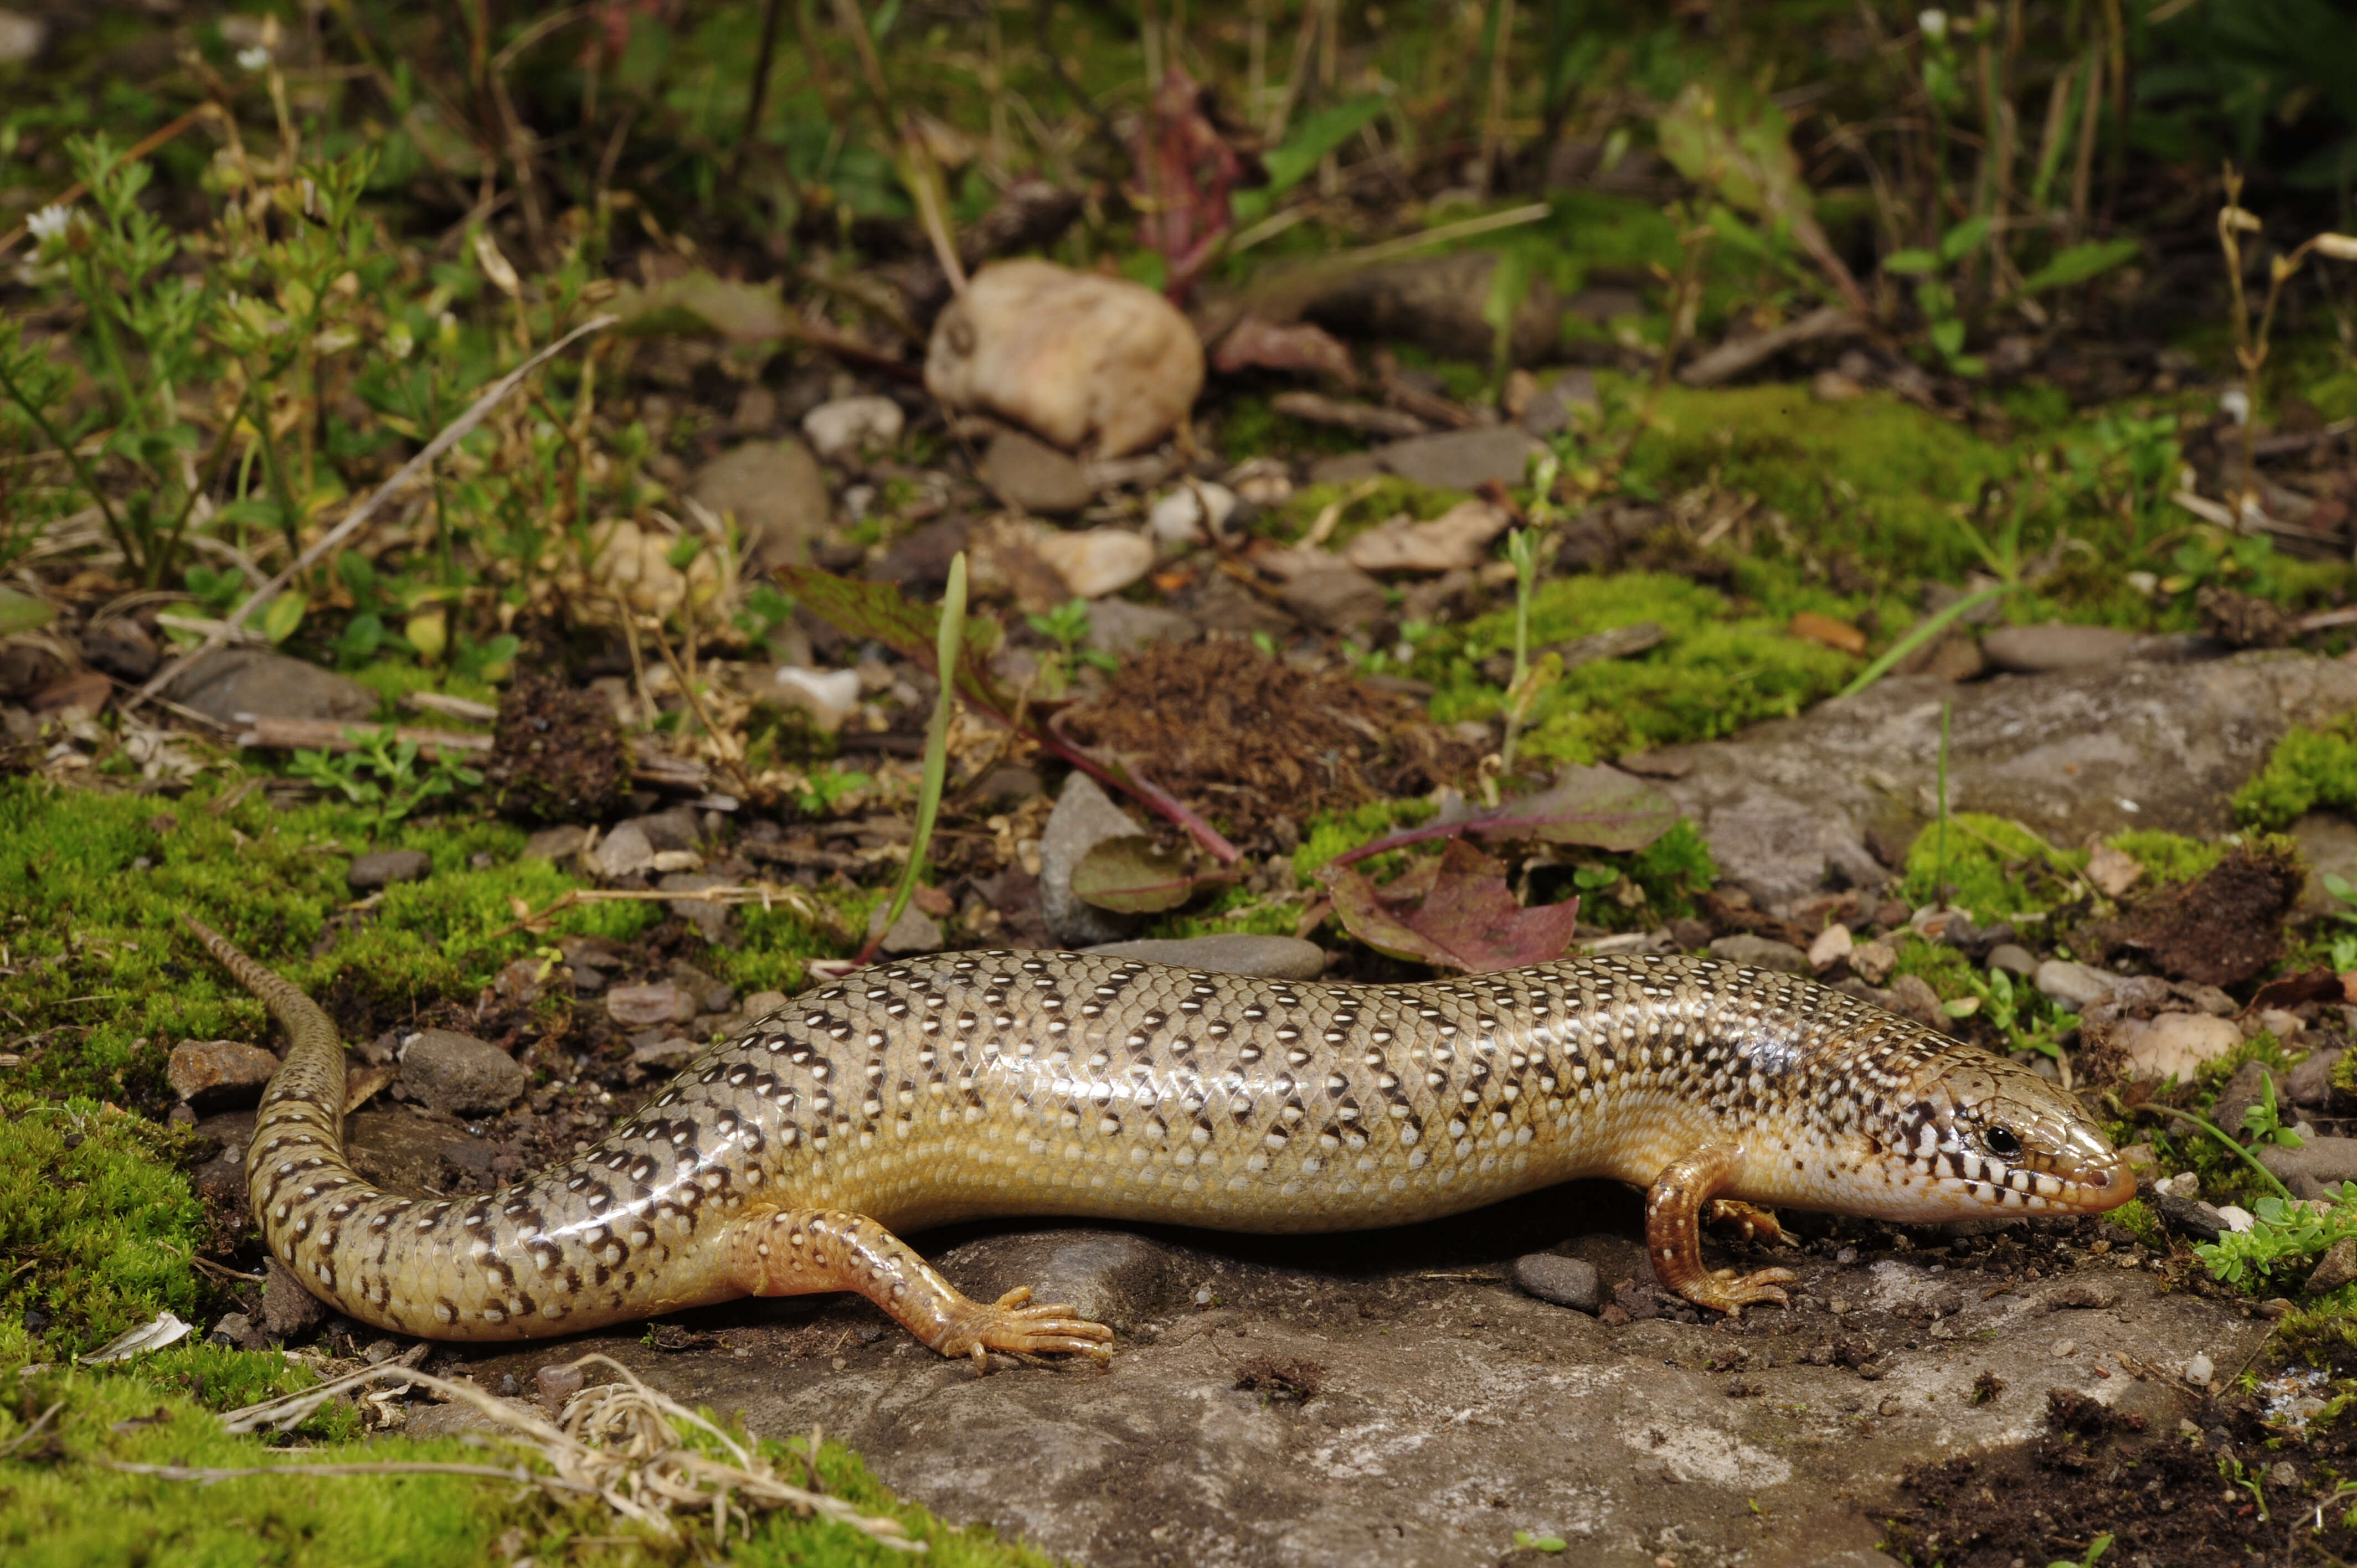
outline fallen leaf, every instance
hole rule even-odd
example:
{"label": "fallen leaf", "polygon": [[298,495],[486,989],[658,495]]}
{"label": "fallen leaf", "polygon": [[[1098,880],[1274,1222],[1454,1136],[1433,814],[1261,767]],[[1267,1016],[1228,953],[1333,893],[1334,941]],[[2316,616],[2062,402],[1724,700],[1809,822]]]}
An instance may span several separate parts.
{"label": "fallen leaf", "polygon": [[167,1347],[188,1336],[192,1326],[167,1309],[149,1322],[126,1331],[96,1350],[76,1358],[84,1364],[110,1362],[128,1359],[143,1352]]}
{"label": "fallen leaf", "polygon": [[1625,853],[1644,848],[1674,826],[1681,814],[1676,805],[1641,779],[1601,765],[1564,768],[1551,789],[1476,811],[1456,790],[1445,791],[1440,813],[1430,822],[1383,837],[1336,857],[1338,866],[1419,842],[1468,835],[1512,841],[1533,839]]}
{"label": "fallen leaf", "polygon": [[1507,511],[1481,499],[1459,502],[1438,518],[1418,523],[1398,518],[1354,538],[1342,552],[1344,561],[1367,572],[1415,572],[1435,574],[1476,568],[1486,561],[1488,546],[1512,521]]}
{"label": "fallen leaf", "polygon": [[1851,625],[1814,612],[1803,611],[1794,615],[1788,628],[1792,636],[1820,643],[1854,655],[1864,654],[1868,640],[1863,632]]}
{"label": "fallen leaf", "polygon": [[0,635],[33,630],[47,623],[54,614],[53,607],[41,600],[15,588],[0,586]]}
{"label": "fallen leaf", "polygon": [[1352,936],[1389,956],[1469,972],[1485,972],[1555,961],[1563,956],[1576,930],[1578,898],[1527,909],[1518,905],[1505,879],[1503,865],[1458,838],[1450,840],[1440,857],[1424,861],[1383,887],[1347,866],[1330,865],[1318,874],[1331,892],[1337,914]]}
{"label": "fallen leaf", "polygon": [[2115,898],[2127,891],[2144,874],[2145,866],[2126,853],[2110,845],[2098,843],[2091,851],[2086,874],[2088,880],[2105,896]]}
{"label": "fallen leaf", "polygon": [[1101,841],[1086,852],[1071,872],[1072,892],[1086,903],[1119,913],[1155,913],[1178,907],[1193,896],[1197,884],[1183,854],[1162,847],[1150,834],[1125,834]]}
{"label": "fallen leaf", "polygon": [[2326,1001],[2340,1002],[2344,998],[2343,978],[2327,966],[2280,976],[2261,986],[2242,1014],[2248,1017],[2267,1009],[2288,1009],[2307,1003]]}

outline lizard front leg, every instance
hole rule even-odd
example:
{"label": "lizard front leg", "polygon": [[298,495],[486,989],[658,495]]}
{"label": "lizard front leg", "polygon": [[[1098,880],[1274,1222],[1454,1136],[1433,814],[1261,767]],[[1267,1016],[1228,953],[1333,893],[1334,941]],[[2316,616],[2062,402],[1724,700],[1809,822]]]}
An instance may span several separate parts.
{"label": "lizard front leg", "polygon": [[1779,1287],[1798,1278],[1790,1269],[1770,1268],[1738,1277],[1734,1270],[1706,1271],[1700,1256],[1700,1219],[1706,1205],[1731,1180],[1740,1164],[1740,1152],[1725,1144],[1708,1144],[1671,1164],[1653,1183],[1646,1200],[1647,1242],[1652,1267],[1661,1283],[1692,1303],[1738,1316],[1743,1306],[1764,1301],[1784,1305],[1787,1294]]}
{"label": "lizard front leg", "polygon": [[1028,1286],[1010,1291],[991,1305],[965,1298],[902,1240],[866,1216],[836,1210],[792,1209],[746,1218],[736,1224],[726,1242],[729,1282],[751,1295],[778,1295],[848,1291],[866,1297],[931,1348],[949,1357],[971,1356],[985,1368],[989,1351],[1082,1354],[1102,1362],[1110,1359],[1110,1328],[1078,1317],[1068,1305],[1030,1305]]}

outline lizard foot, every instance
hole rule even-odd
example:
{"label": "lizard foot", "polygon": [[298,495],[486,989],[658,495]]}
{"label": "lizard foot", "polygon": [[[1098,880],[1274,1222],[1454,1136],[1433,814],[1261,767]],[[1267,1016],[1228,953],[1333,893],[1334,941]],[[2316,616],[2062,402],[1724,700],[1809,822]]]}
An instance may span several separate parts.
{"label": "lizard foot", "polygon": [[1787,1293],[1781,1286],[1795,1282],[1798,1276],[1789,1269],[1772,1268],[1740,1275],[1731,1269],[1712,1270],[1680,1292],[1691,1302],[1739,1316],[1743,1306],[1763,1303],[1787,1305]]}
{"label": "lizard foot", "polygon": [[1775,1212],[1740,1200],[1714,1198],[1706,1207],[1706,1224],[1733,1231],[1741,1240],[1792,1243],[1791,1236],[1781,1228]]}
{"label": "lizard foot", "polygon": [[936,1348],[948,1357],[972,1355],[979,1368],[986,1369],[988,1352],[1084,1355],[1103,1365],[1110,1361],[1111,1328],[1076,1316],[1075,1308],[1064,1304],[1032,1304],[1030,1287],[1016,1287],[988,1305],[966,1301]]}

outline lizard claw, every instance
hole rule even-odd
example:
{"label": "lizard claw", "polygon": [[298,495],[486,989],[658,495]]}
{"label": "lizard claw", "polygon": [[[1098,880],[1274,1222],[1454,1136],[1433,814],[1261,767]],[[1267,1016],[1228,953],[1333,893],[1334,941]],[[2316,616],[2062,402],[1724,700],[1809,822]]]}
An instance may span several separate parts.
{"label": "lizard claw", "polygon": [[1789,1297],[1781,1285],[1796,1282],[1798,1275],[1789,1269],[1770,1268],[1738,1276],[1733,1269],[1711,1270],[1686,1295],[1697,1305],[1711,1307],[1738,1317],[1743,1306],[1765,1302],[1785,1305]]}
{"label": "lizard claw", "polygon": [[988,1352],[1083,1355],[1102,1364],[1111,1359],[1112,1329],[1077,1316],[1074,1307],[1064,1304],[1032,1304],[1029,1287],[1017,1287],[987,1305],[970,1302],[939,1348],[945,1356],[974,1356],[978,1367],[986,1369]]}

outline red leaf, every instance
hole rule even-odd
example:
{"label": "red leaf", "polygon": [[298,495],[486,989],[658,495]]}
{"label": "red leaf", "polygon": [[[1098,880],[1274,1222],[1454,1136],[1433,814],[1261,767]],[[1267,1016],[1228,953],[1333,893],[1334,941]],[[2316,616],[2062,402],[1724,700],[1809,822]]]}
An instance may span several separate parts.
{"label": "red leaf", "polygon": [[1182,302],[1232,224],[1229,194],[1242,180],[1247,166],[1209,116],[1211,94],[1175,63],[1168,68],[1148,115],[1141,126],[1134,161],[1151,187],[1137,204],[1143,214],[1140,242],[1166,257],[1165,294],[1175,302]]}
{"label": "red leaf", "polygon": [[1441,856],[1420,863],[1381,889],[1361,874],[1342,865],[1329,865],[1318,874],[1331,891],[1337,914],[1354,937],[1390,956],[1475,973],[1560,960],[1574,935],[1579,899],[1526,909],[1519,906],[1505,880],[1503,865],[1458,839],[1450,840]]}

